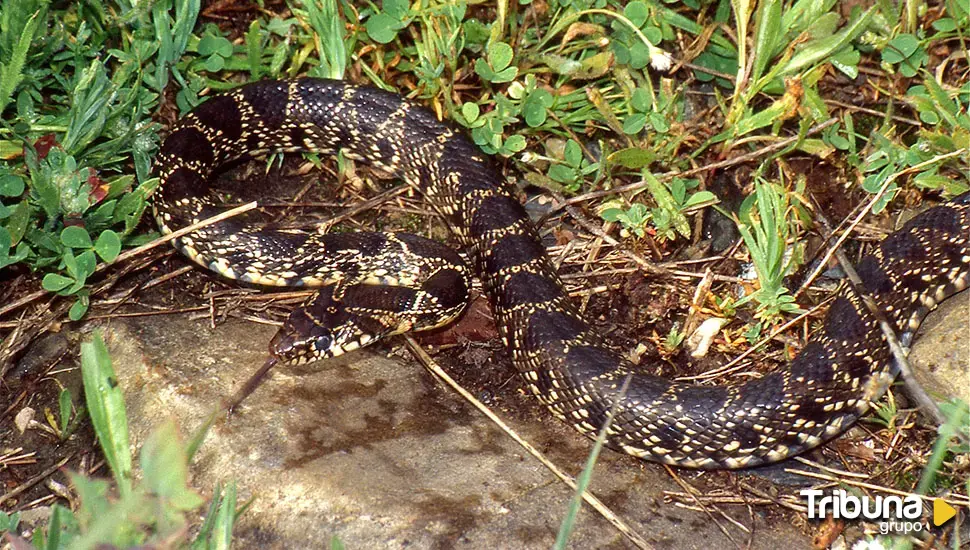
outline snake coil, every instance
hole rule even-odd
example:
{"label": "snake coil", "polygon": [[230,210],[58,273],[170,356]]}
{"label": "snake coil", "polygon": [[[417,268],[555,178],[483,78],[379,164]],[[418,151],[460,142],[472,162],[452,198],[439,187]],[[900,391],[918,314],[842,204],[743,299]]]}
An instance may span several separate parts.
{"label": "snake coil", "polygon": [[[554,414],[587,435],[596,435],[617,399],[615,416],[608,432],[608,445],[636,456],[668,464],[702,468],[739,468],[777,461],[816,446],[847,429],[884,392],[892,379],[889,350],[873,316],[849,289],[838,292],[820,329],[787,368],[743,383],[711,387],[677,383],[649,374],[625,360],[595,333],[570,300],[527,215],[492,161],[451,125],[439,122],[430,112],[397,95],[338,81],[302,79],[253,83],[212,98],[181,119],[163,144],[157,166],[163,183],[154,203],[156,218],[164,233],[199,221],[220,210],[209,198],[208,176],[222,164],[241,157],[275,151],[312,151],[362,160],[398,176],[419,189],[433,208],[445,218],[468,254],[494,309],[498,328],[514,364],[532,392]],[[229,221],[211,225],[176,240],[176,246],[192,260],[227,277],[264,284],[287,285],[335,284],[321,307],[299,309],[295,332],[312,330],[347,288],[390,284],[386,266],[397,261],[388,253],[389,241],[411,239],[390,234],[322,238],[314,233],[269,230]],[[902,333],[912,334],[927,311],[951,294],[966,287],[970,265],[970,192],[922,213],[880,243],[856,266],[866,290]],[[458,315],[467,285],[460,259],[423,240],[397,247],[431,268],[421,281],[403,291],[370,289],[374,303],[383,302],[382,319],[402,304],[436,314],[431,326]],[[349,258],[371,264],[368,268],[345,266]],[[628,392],[621,396],[617,392],[629,374]]]}

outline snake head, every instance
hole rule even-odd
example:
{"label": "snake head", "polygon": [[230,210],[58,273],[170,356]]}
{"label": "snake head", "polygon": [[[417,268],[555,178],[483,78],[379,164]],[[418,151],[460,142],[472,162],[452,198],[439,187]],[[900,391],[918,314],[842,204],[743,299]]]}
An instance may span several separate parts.
{"label": "snake head", "polygon": [[270,354],[285,363],[299,364],[334,356],[334,339],[331,329],[313,320],[306,309],[301,307],[293,311],[283,325],[270,342],[269,347]]}
{"label": "snake head", "polygon": [[333,297],[334,288],[326,287],[300,307],[293,311],[270,343],[269,350],[271,355],[277,358],[280,362],[300,364],[322,359],[335,357],[367,345],[392,332],[376,318],[349,311],[347,304]]}

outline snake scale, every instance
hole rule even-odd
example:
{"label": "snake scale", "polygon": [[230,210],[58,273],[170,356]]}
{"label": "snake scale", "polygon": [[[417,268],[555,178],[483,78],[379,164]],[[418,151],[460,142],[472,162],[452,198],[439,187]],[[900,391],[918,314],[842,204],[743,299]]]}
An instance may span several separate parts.
{"label": "snake scale", "polygon": [[[615,403],[615,415],[608,431],[608,445],[647,460],[695,468],[741,468],[777,461],[814,447],[840,433],[867,411],[893,380],[889,350],[873,316],[854,293],[844,288],[836,295],[820,329],[786,368],[745,382],[719,386],[701,386],[668,381],[629,363],[594,331],[569,298],[531,222],[494,162],[452,125],[438,121],[431,112],[395,94],[339,81],[308,79],[254,82],[208,100],[180,120],[163,143],[157,165],[163,183],[154,201],[155,217],[166,234],[222,211],[209,190],[208,179],[219,166],[235,159],[275,151],[312,151],[362,160],[405,180],[419,190],[455,233],[492,304],[499,332],[528,388],[554,414],[590,437],[599,430]],[[315,299],[293,313],[270,349],[287,361],[305,360],[353,349],[385,334],[440,325],[461,313],[469,276],[458,255],[431,241],[398,233],[330,234],[267,229],[231,220],[209,225],[176,240],[176,246],[192,260],[224,276],[259,284],[291,286],[327,286]],[[970,192],[922,213],[880,243],[856,265],[865,288],[907,340],[928,310],[951,294],[966,287],[970,261]],[[344,335],[337,334],[345,322],[355,327]],[[618,391],[631,374],[625,395]],[[331,348],[341,338],[340,350]]]}

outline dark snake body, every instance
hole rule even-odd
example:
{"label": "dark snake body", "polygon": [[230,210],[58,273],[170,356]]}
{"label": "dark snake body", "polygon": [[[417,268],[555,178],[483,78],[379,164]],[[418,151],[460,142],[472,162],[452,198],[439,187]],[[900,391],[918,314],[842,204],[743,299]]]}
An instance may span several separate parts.
{"label": "dark snake body", "polygon": [[[164,184],[155,201],[156,218],[167,233],[219,211],[207,201],[209,174],[220,165],[238,157],[279,150],[343,153],[395,174],[415,186],[450,225],[467,252],[491,302],[499,330],[516,367],[534,394],[557,416],[587,435],[595,435],[619,398],[607,444],[639,457],[673,465],[706,468],[740,468],[780,460],[818,445],[840,433],[867,411],[892,380],[888,348],[873,316],[851,291],[843,289],[835,298],[821,328],[787,368],[747,382],[713,387],[677,383],[652,375],[626,361],[591,328],[568,297],[526,213],[491,160],[457,130],[398,95],[336,81],[307,79],[253,83],[212,98],[182,119],[162,145],[158,166]],[[970,262],[970,193],[921,214],[880,243],[857,267],[865,288],[901,332],[913,333],[926,312],[951,294],[966,287]],[[327,278],[329,259],[307,248],[308,235],[260,229],[222,221],[176,241],[179,248],[197,262],[232,278],[271,284],[310,284]],[[438,285],[434,302],[449,303],[465,290],[453,257],[434,259],[437,252],[423,249],[416,256],[436,262],[459,289],[451,296]],[[380,255],[382,242],[345,245],[360,256]],[[617,393],[629,373],[632,377],[625,396]]]}

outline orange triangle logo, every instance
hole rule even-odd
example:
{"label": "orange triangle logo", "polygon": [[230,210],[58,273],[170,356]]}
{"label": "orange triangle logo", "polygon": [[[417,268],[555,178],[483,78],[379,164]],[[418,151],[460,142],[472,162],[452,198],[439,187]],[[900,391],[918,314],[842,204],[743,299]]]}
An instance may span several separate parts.
{"label": "orange triangle logo", "polygon": [[935,526],[939,527],[951,519],[956,515],[956,510],[941,498],[936,498],[933,502],[933,522]]}

